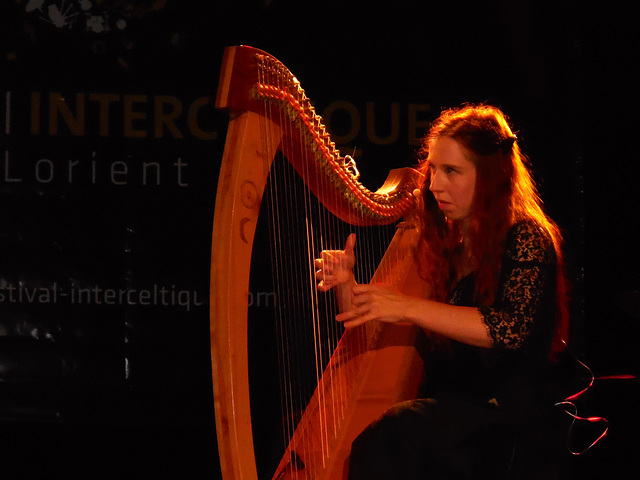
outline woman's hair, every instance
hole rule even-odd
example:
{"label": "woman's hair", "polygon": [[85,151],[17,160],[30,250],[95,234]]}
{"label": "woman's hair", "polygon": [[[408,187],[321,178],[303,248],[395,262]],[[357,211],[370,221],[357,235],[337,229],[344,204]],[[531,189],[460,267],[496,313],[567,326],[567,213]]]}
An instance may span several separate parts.
{"label": "woman's hair", "polygon": [[434,287],[434,292],[442,301],[455,281],[455,270],[450,260],[461,242],[460,224],[447,220],[429,189],[430,179],[428,156],[430,144],[437,138],[448,137],[459,142],[476,168],[476,183],[468,232],[471,263],[476,279],[474,298],[478,305],[489,305],[493,303],[498,283],[507,232],[515,223],[525,220],[534,222],[547,232],[554,245],[557,261],[557,299],[556,328],[552,352],[562,351],[568,332],[567,284],[562,249],[562,236],[559,228],[545,213],[534,182],[528,168],[528,161],[521,151],[515,135],[501,110],[492,105],[468,105],[446,110],[433,122],[418,151],[419,169],[425,176],[421,188],[425,209],[420,222],[423,232],[420,252],[425,261],[421,266],[421,273]]}

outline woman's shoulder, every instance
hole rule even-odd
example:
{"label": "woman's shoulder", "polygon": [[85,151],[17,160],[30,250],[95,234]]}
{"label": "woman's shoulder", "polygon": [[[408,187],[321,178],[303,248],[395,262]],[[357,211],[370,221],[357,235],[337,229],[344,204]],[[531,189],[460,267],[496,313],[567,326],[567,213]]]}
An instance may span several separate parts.
{"label": "woman's shoulder", "polygon": [[533,220],[523,220],[514,224],[509,230],[507,235],[506,254],[514,260],[522,262],[534,262],[551,263],[555,261],[555,251],[553,242],[550,234],[543,227]]}

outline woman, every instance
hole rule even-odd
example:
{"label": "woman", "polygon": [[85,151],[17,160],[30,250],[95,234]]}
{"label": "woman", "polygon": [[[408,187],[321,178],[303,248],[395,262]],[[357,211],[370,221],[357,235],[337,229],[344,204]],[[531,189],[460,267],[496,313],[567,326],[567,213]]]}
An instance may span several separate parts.
{"label": "woman", "polygon": [[547,458],[552,446],[547,437],[553,424],[553,398],[546,379],[549,363],[564,347],[568,328],[566,291],[561,246],[561,233],[553,221],[546,216],[516,138],[500,109],[486,105],[468,105],[442,112],[425,137],[418,156],[425,181],[421,188],[422,205],[416,219],[422,231],[416,257],[422,277],[433,287],[433,299],[407,297],[390,285],[357,285],[353,275],[355,236],[350,236],[343,251],[325,251],[316,262],[319,291],[335,290],[341,312],[336,318],[348,328],[370,321],[408,322],[451,340],[450,351],[428,369],[424,398],[397,405],[366,429],[353,443],[350,467],[350,479],[475,478],[554,478],[555,466],[541,460]]}

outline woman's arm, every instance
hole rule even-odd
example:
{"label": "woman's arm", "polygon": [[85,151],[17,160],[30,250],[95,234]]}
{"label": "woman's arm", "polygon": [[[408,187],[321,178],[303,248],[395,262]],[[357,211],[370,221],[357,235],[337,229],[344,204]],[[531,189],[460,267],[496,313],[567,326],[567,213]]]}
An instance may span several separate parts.
{"label": "woman's arm", "polygon": [[325,292],[334,289],[340,314],[335,318],[349,328],[359,325],[371,320],[376,320],[394,323],[398,322],[414,324],[422,328],[468,344],[484,347],[493,347],[493,342],[481,315],[477,308],[456,306],[405,295],[388,285],[357,284],[353,272],[355,261],[354,251],[356,238],[354,233],[347,238],[344,250],[326,250],[321,253],[321,258],[315,260],[317,287],[319,291]]}
{"label": "woman's arm", "polygon": [[427,330],[470,345],[488,348],[493,347],[494,343],[485,323],[483,317],[478,308],[457,306],[402,294],[392,287],[380,284],[378,285],[356,285],[351,288],[352,295],[351,300],[353,308],[348,311],[344,311],[335,318],[339,321],[344,322],[345,327],[350,328],[364,323],[371,320],[376,320],[391,323],[410,323]]}
{"label": "woman's arm", "polygon": [[[531,332],[544,306],[543,300],[546,296],[554,300],[555,296],[546,294],[547,290],[556,286],[553,280],[556,262],[553,246],[548,236],[535,225],[527,221],[516,225],[511,233],[503,261],[504,274],[493,305],[484,307],[466,307],[442,303],[402,294],[389,285],[357,285],[352,288],[351,302],[353,308],[338,315],[337,320],[344,322],[347,328],[373,320],[389,322],[408,322],[458,341],[481,347],[520,348]],[[548,316],[553,321],[553,301]]]}

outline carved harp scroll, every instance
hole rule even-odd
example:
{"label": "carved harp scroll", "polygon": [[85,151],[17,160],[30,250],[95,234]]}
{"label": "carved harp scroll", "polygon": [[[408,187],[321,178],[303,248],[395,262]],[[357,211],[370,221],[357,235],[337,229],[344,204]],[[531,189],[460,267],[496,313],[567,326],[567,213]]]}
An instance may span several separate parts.
{"label": "carved harp scroll", "polygon": [[[389,224],[402,219],[415,207],[414,191],[418,178],[417,172],[409,168],[391,171],[384,185],[373,193],[360,184],[354,162],[340,155],[299,83],[280,61],[264,52],[245,45],[225,49],[216,103],[217,108],[228,109],[230,117],[217,190],[212,240],[210,330],[215,414],[221,470],[225,480],[257,479],[249,397],[247,326],[250,268],[255,231],[266,182],[274,156],[287,143],[287,159],[313,193],[332,214],[353,225]],[[291,438],[273,478],[297,478],[334,480],[344,478],[351,442],[369,423],[393,404],[415,395],[421,376],[421,361],[414,346],[417,331],[411,327],[369,323],[365,326],[345,332]],[[372,281],[392,282],[403,291],[424,295],[426,290],[415,271],[412,253],[416,240],[416,229],[400,226]],[[340,415],[324,409],[336,382],[350,391],[348,405],[340,407]],[[328,434],[316,427],[319,416],[340,427]],[[365,342],[351,342],[352,335],[365,336]]]}

